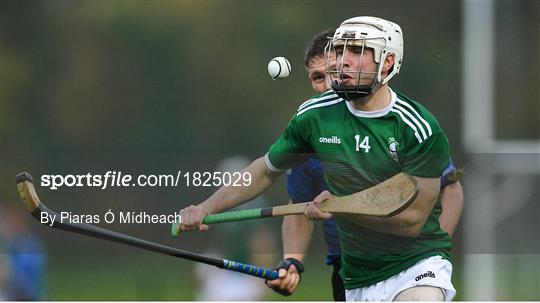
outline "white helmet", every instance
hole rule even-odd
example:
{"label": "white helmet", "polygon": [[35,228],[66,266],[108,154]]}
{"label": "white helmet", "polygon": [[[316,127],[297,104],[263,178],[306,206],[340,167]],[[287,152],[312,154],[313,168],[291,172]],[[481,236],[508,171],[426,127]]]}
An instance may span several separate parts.
{"label": "white helmet", "polygon": [[[336,81],[332,82],[332,87],[339,95],[344,94],[347,99],[362,99],[372,94],[379,85],[387,83],[394,75],[398,74],[403,60],[403,35],[400,26],[397,24],[380,18],[367,16],[361,16],[352,18],[345,20],[335,32],[326,49],[327,72],[333,73],[330,69],[329,54],[336,46],[342,46],[345,48],[349,46],[360,46],[363,48],[371,48],[374,52],[374,61],[379,64],[376,74],[376,81],[371,85],[342,86]],[[393,53],[395,57],[394,66],[387,76],[383,80],[381,75],[383,63],[389,53]],[[338,67],[334,73],[339,73],[340,67]]]}

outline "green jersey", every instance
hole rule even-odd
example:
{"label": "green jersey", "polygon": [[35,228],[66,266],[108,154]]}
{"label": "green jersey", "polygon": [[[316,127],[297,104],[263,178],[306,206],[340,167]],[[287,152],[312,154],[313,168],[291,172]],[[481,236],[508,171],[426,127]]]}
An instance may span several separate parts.
{"label": "green jersey", "polygon": [[[440,177],[449,160],[449,144],[437,121],[430,112],[418,103],[401,94],[391,90],[391,102],[385,109],[371,112],[360,111],[330,91],[304,102],[300,107],[281,136],[270,148],[265,158],[268,167],[278,172],[300,163],[315,153],[323,164],[325,179],[330,192],[337,196],[348,195],[371,187],[401,172],[405,172],[418,177]],[[338,231],[342,248],[342,268],[341,273],[346,289],[365,287],[389,278],[430,256],[440,255],[447,259],[451,243],[448,234],[440,228],[438,220],[441,210],[440,202],[437,202],[422,229],[420,235],[414,238],[398,236],[376,232],[363,227],[346,217],[336,216]]]}

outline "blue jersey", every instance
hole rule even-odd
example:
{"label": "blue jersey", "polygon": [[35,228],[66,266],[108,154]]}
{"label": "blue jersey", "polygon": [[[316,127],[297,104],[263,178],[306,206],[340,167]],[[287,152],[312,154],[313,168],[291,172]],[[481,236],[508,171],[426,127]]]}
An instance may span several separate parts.
{"label": "blue jersey", "polygon": [[[323,167],[321,161],[313,157],[289,170],[287,176],[287,191],[293,203],[310,202],[323,191],[327,189],[323,174]],[[326,264],[333,264],[340,262],[341,252],[335,219],[332,218],[323,222],[325,240],[328,248],[328,252],[326,260]],[[441,190],[446,186],[454,182],[450,179],[450,175],[456,172],[456,167],[450,157],[449,163],[442,173],[441,182]]]}
{"label": "blue jersey", "polygon": [[44,299],[43,295],[44,287],[44,274],[45,260],[43,248],[39,239],[32,235],[18,235],[6,243],[7,250],[8,274],[9,275],[7,288],[8,296],[8,300],[40,301]]}

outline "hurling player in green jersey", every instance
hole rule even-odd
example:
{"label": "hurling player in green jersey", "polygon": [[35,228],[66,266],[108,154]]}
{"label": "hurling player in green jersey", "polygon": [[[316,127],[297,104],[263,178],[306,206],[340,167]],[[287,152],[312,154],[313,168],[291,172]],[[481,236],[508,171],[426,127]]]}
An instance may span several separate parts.
{"label": "hurling player in green jersey", "polygon": [[[450,148],[446,137],[433,115],[423,105],[388,87],[388,81],[399,72],[403,58],[403,34],[398,24],[375,17],[356,17],[344,21],[336,31],[325,52],[337,56],[336,68],[330,71],[328,63],[325,70],[330,74],[332,90],[305,102],[301,105],[278,140],[271,146],[267,154],[254,162],[244,170],[251,173],[253,182],[247,187],[223,187],[199,205],[193,205],[181,210],[182,230],[207,230],[208,226],[201,224],[205,215],[223,211],[250,200],[268,188],[283,171],[304,161],[314,153],[321,160],[328,190],[319,195],[305,210],[306,216],[312,219],[328,219],[332,215],[318,211],[317,204],[333,195],[344,196],[369,188],[401,172],[414,176],[419,185],[419,194],[413,203],[401,213],[389,218],[377,218],[358,215],[335,216],[342,249],[342,267],[340,274],[345,284],[347,300],[379,301],[406,300],[451,300],[456,294],[451,282],[452,265],[449,261],[450,237],[440,226],[438,220],[441,209],[438,197],[440,178],[449,161]],[[287,273],[280,270],[280,277],[286,285]]]}
{"label": "hurling player in green jersey", "polygon": [[[323,173],[322,165],[317,158],[313,157],[287,172],[287,189],[293,203],[311,201],[320,193],[326,189]],[[438,219],[441,226],[451,237],[459,221],[463,204],[463,192],[457,175],[458,171],[451,160],[443,173],[440,183],[442,212]],[[308,249],[313,229],[313,222],[304,216],[284,216],[282,228],[283,248],[283,261],[292,258],[302,262]],[[331,89],[329,79],[325,69],[325,48],[329,38],[334,35],[336,29],[329,29],[315,35],[307,46],[305,53],[305,65],[310,83],[314,91],[321,94]],[[323,221],[324,238],[328,248],[328,253],[326,259],[326,264],[334,266],[331,279],[333,297],[335,301],[345,301],[345,291],[342,280],[338,273],[341,268],[341,250],[336,229],[335,218]],[[279,286],[281,282],[285,282],[286,288],[294,290],[299,282],[297,270],[294,265],[288,268],[287,278],[280,280],[268,281],[267,283],[270,287]],[[334,69],[335,59],[329,69]]]}

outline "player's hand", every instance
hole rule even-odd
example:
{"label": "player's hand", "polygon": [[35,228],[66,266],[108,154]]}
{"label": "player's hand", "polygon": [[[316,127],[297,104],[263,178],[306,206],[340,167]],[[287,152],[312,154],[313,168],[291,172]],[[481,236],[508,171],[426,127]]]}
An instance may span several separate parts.
{"label": "player's hand", "polygon": [[300,261],[293,258],[288,258],[279,262],[277,269],[279,273],[278,279],[272,280],[266,280],[265,284],[274,291],[284,296],[288,296],[292,294],[298,286],[301,280],[301,275],[304,271],[304,267]]}
{"label": "player's hand", "polygon": [[331,218],[333,214],[326,212],[322,212],[319,208],[319,204],[324,201],[326,200],[334,197],[331,193],[326,190],[322,192],[314,199],[314,201],[308,203],[304,211],[304,215],[309,219],[314,220],[326,220]]}
{"label": "player's hand", "polygon": [[203,220],[206,215],[209,214],[202,206],[198,205],[191,205],[179,211],[180,216],[181,218],[181,222],[180,227],[181,231],[188,231],[192,230],[207,231],[209,227],[207,225],[203,224]]}

